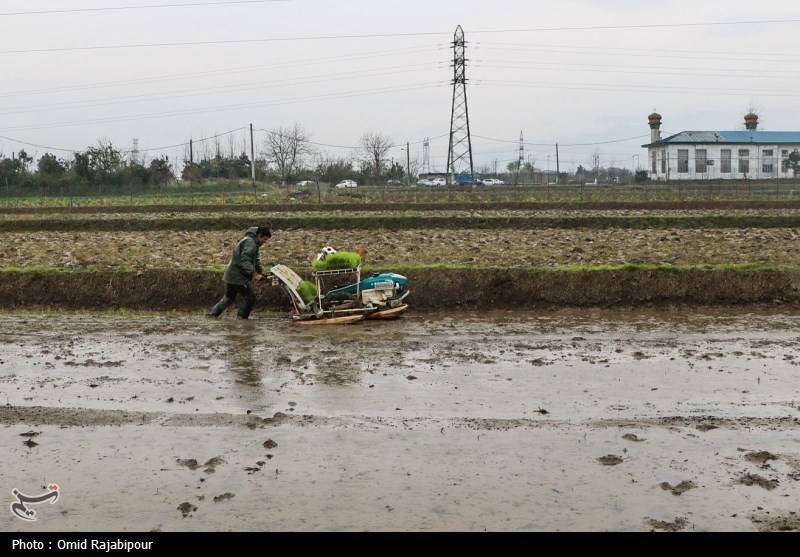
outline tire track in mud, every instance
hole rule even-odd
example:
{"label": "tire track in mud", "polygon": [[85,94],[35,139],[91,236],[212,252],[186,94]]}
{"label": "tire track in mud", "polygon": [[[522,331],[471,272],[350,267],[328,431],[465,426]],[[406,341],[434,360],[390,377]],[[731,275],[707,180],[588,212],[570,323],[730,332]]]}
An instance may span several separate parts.
{"label": "tire track in mud", "polygon": [[300,427],[332,426],[346,428],[404,427],[440,425],[481,430],[493,430],[590,427],[595,429],[604,428],[654,428],[691,427],[703,432],[721,428],[734,430],[744,428],[758,428],[787,430],[800,429],[800,418],[791,416],[767,418],[759,417],[718,418],[711,416],[693,416],[647,417],[632,419],[593,419],[577,420],[478,418],[389,417],[293,415],[277,412],[271,417],[264,418],[251,414],[215,413],[211,414],[199,413],[195,414],[160,412],[139,412],[77,408],[59,408],[40,406],[15,406],[8,405],[0,407],[0,424],[7,425],[26,424],[32,426],[58,425],[62,427],[96,427],[138,425],[153,425],[167,427],[229,427],[254,429],[262,427],[286,425]]}

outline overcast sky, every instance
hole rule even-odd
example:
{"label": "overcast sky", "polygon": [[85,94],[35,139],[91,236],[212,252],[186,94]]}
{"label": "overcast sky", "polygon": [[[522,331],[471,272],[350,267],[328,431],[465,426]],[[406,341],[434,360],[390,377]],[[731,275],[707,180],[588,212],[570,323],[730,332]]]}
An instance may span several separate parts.
{"label": "overcast sky", "polygon": [[279,1],[149,0],[0,0],[0,151],[5,157],[22,149],[38,157],[47,151],[65,159],[103,140],[129,153],[137,139],[141,157],[168,155],[180,171],[191,138],[196,158],[206,149],[249,153],[249,128],[252,123],[257,152],[267,130],[301,124],[321,151],[348,158],[364,132],[376,132],[393,139],[392,156],[404,162],[406,142],[414,159],[422,160],[424,138],[428,138],[431,171],[445,171],[451,118],[453,34],[460,24],[467,40],[467,99],[475,170],[505,166],[519,157],[519,133],[523,133],[524,157],[539,168],[555,170],[557,145],[561,171],[590,166],[596,152],[602,165],[629,168],[645,158],[641,145],[649,141],[648,114],[655,110],[663,116],[662,136],[686,130],[738,130],[750,108],[759,113],[759,129],[800,131],[800,3],[783,0],[669,0],[566,0],[542,2],[531,0],[287,0]]}

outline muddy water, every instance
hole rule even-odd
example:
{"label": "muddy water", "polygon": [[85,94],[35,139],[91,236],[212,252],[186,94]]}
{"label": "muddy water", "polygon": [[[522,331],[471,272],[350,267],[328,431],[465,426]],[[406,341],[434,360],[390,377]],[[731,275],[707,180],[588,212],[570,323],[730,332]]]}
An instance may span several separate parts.
{"label": "muddy water", "polygon": [[[142,317],[39,315],[0,315],[0,490],[8,500],[0,509],[0,527],[5,531],[630,531],[663,530],[736,531],[799,529],[797,501],[800,495],[800,316],[788,309],[692,310],[654,312],[625,310],[565,310],[534,313],[486,313],[409,314],[397,321],[308,328],[280,317],[260,315],[249,321],[206,321],[194,315]],[[38,496],[50,482],[60,486],[58,502],[35,506],[37,522],[24,522],[9,511],[12,489]]]}

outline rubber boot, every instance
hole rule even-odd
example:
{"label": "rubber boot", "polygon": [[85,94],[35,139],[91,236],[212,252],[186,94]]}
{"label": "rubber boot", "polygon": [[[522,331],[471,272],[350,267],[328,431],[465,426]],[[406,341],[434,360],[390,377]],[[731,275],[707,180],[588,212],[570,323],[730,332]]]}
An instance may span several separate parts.
{"label": "rubber boot", "polygon": [[226,309],[234,302],[229,297],[223,297],[219,302],[209,309],[206,313],[207,317],[214,318],[218,317]]}
{"label": "rubber boot", "polygon": [[245,297],[244,302],[239,309],[237,314],[238,318],[243,319],[248,319],[251,312],[256,302],[255,295],[250,295]]}

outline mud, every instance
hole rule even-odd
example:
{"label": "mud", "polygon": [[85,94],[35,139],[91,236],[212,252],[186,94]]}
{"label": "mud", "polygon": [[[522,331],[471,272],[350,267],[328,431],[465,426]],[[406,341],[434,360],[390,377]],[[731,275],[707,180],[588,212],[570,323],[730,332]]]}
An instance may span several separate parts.
{"label": "mud", "polygon": [[[31,314],[0,316],[0,406],[2,491],[7,499],[0,526],[6,532],[67,531],[413,531],[799,531],[800,459],[799,315],[792,308],[663,309],[615,309],[411,313],[396,321],[303,329],[282,316],[259,314],[249,321],[206,321],[192,314],[141,316]],[[12,488],[36,496],[52,483],[60,486],[58,502],[35,506],[37,522],[24,522],[9,512]]]}

